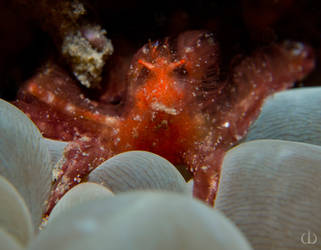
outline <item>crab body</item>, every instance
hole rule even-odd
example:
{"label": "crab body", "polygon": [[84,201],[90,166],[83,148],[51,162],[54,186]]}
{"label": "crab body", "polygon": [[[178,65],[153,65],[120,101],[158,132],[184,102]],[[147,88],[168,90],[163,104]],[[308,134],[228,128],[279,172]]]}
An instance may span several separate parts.
{"label": "crab body", "polygon": [[175,40],[147,44],[136,53],[128,71],[126,97],[120,107],[85,98],[82,91],[64,71],[52,65],[26,83],[22,89],[16,105],[26,112],[46,136],[56,139],[71,141],[65,151],[63,160],[56,166],[55,179],[48,207],[48,213],[62,195],[73,186],[80,182],[96,167],[105,160],[116,154],[131,150],[146,150],[161,155],[176,165],[184,165],[194,176],[194,195],[210,204],[213,204],[218,185],[221,166],[225,152],[239,141],[246,133],[248,128],[258,115],[264,100],[267,96],[291,86],[296,80],[300,80],[313,69],[314,61],[310,48],[300,43],[287,42],[258,50],[249,57],[245,57],[239,64],[231,67],[228,77],[223,78],[220,74],[220,59],[218,45],[212,34],[204,31],[189,31],[179,35]]}

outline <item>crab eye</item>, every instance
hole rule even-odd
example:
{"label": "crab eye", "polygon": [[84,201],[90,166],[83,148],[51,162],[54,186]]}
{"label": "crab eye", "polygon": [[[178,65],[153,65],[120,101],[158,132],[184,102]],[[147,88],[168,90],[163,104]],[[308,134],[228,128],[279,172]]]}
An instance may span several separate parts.
{"label": "crab eye", "polygon": [[183,65],[180,65],[173,70],[173,72],[179,76],[184,76],[188,75],[188,72],[185,66],[185,64],[181,64]]}

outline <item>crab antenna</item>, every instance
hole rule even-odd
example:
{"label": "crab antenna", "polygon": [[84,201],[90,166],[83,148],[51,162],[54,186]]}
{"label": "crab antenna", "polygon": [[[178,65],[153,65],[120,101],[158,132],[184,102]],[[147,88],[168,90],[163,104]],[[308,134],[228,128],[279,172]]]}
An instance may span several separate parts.
{"label": "crab antenna", "polygon": [[180,59],[182,60],[171,62],[173,63],[170,63],[168,67],[170,71],[171,71],[180,66],[184,64],[185,62],[185,60],[184,59]]}
{"label": "crab antenna", "polygon": [[154,65],[145,61],[141,59],[140,60],[139,58],[138,63],[142,65],[148,69],[152,71],[155,67]]}

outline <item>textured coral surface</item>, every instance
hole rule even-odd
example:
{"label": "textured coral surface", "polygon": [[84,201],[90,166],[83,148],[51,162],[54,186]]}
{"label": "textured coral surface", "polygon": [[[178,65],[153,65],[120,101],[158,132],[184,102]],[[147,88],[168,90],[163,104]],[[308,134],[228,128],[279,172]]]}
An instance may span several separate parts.
{"label": "textured coral surface", "polygon": [[126,88],[120,101],[115,104],[88,98],[80,87],[59,67],[49,64],[24,85],[15,104],[31,117],[45,136],[71,142],[65,150],[63,159],[59,163],[54,172],[55,179],[48,207],[49,212],[61,196],[73,186],[85,179],[89,172],[105,160],[118,153],[130,150],[146,150],[159,154],[177,165],[184,164],[194,176],[194,195],[210,204],[213,204],[218,184],[221,164],[226,151],[240,140],[246,133],[249,126],[258,115],[264,99],[271,94],[289,87],[296,81],[301,79],[313,69],[314,61],[311,49],[302,43],[284,42],[256,50],[251,56],[234,59],[227,76],[220,75],[220,64],[219,45],[212,33],[201,31],[187,31],[177,37],[149,43],[142,47],[133,58],[127,74],[126,83],[118,83]]}

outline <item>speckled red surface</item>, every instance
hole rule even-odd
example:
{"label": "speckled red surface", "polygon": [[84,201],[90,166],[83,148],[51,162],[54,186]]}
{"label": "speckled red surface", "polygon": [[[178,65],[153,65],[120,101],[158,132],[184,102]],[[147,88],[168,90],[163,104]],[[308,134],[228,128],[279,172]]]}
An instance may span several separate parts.
{"label": "speckled red surface", "polygon": [[293,83],[307,75],[314,68],[314,59],[310,48],[301,43],[286,42],[259,49],[250,56],[233,60],[227,77],[223,78],[220,74],[220,48],[213,34],[203,31],[187,31],[177,37],[149,43],[139,50],[134,57],[127,73],[126,83],[118,83],[126,87],[119,105],[87,99],[81,88],[60,68],[51,64],[45,67],[24,85],[15,104],[31,117],[46,137],[68,141],[72,141],[64,152],[64,159],[55,173],[55,178],[48,208],[48,213],[61,196],[73,186],[84,180],[87,174],[105,160],[118,153],[130,150],[147,150],[158,154],[168,159],[174,164],[184,164],[194,176],[194,195],[210,204],[213,204],[218,185],[221,165],[225,152],[239,141],[246,133],[250,125],[258,115],[264,99],[275,92],[291,87]]}

